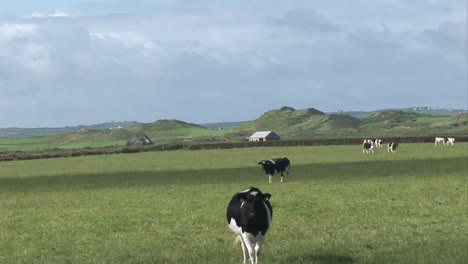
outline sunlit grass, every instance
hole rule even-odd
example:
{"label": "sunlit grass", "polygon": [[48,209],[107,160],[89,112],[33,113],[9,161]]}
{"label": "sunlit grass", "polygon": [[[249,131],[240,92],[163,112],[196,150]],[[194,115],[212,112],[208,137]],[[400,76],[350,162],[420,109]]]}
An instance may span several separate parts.
{"label": "sunlit grass", "polygon": [[[0,263],[242,263],[241,249],[233,247],[234,235],[227,227],[225,212],[227,204],[233,193],[254,185],[272,194],[273,224],[260,259],[261,263],[462,263],[467,258],[466,183],[468,144],[458,144],[453,147],[435,147],[429,144],[402,144],[395,154],[387,153],[386,148],[379,149],[372,155],[362,153],[360,146],[349,146],[262,148],[202,151],[176,151],[7,162],[0,162]],[[276,177],[270,185],[257,163],[260,159],[288,156],[292,162],[292,174],[282,185]]]}

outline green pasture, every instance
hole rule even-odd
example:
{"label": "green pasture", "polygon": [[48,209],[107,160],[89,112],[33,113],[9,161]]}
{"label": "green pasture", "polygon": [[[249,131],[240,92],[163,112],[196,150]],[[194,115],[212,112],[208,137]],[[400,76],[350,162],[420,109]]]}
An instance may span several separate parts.
{"label": "green pasture", "polygon": [[121,146],[125,145],[126,141],[122,140],[107,139],[102,141],[98,140],[95,141],[91,140],[84,141],[78,140],[69,140],[57,139],[61,137],[55,135],[50,136],[33,137],[23,138],[0,138],[0,152],[5,151],[24,151],[45,150],[53,148],[67,149],[84,148],[95,148],[113,146],[117,145]]}
{"label": "green pasture", "polygon": [[[225,214],[227,204],[234,193],[254,186],[272,194],[273,224],[264,246],[259,263],[465,263],[468,258],[467,188],[468,156],[468,143],[459,143],[452,147],[436,146],[428,144],[401,144],[396,153],[388,153],[385,148],[377,149],[374,154],[363,154],[360,146],[274,147],[221,150],[152,152],[39,160],[0,162],[0,263],[242,263],[242,250],[233,245],[235,235],[228,229]],[[277,176],[270,185],[257,162],[263,159],[287,156],[292,161],[292,175],[281,184]]]}

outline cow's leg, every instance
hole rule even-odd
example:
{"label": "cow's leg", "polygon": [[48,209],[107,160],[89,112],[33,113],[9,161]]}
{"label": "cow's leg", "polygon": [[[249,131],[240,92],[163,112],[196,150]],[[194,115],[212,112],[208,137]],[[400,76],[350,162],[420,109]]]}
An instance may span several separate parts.
{"label": "cow's leg", "polygon": [[[248,252],[250,259],[251,264],[257,264],[257,255],[255,249],[255,247],[252,242],[250,238],[249,239],[249,234],[244,233],[241,235],[244,242],[244,244]],[[244,254],[244,261],[246,261],[246,257]]]}
{"label": "cow's leg", "polygon": [[269,175],[269,183],[273,182],[272,181],[272,175]]}
{"label": "cow's leg", "polygon": [[255,248],[256,256],[256,260],[257,262],[255,263],[258,263],[258,259],[261,253],[262,246],[263,244],[264,238],[262,238],[256,243]]}
{"label": "cow's leg", "polygon": [[284,178],[283,175],[281,175],[281,181],[282,183]]}
{"label": "cow's leg", "polygon": [[246,246],[246,242],[245,242],[243,237],[241,235],[240,237],[241,241],[241,245],[243,254],[243,264],[247,264],[248,258],[248,250]]}

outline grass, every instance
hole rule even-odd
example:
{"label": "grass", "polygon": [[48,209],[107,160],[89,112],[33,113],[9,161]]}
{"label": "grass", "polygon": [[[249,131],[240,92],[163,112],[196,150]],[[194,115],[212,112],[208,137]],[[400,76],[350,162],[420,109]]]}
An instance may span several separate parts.
{"label": "grass", "polygon": [[[174,151],[56,159],[6,162],[0,164],[0,263],[241,263],[242,256],[241,249],[233,247],[234,235],[227,227],[225,212],[228,201],[235,192],[254,186],[272,194],[273,224],[260,259],[260,263],[463,263],[468,257],[466,238],[468,234],[466,217],[467,203],[466,181],[468,144],[457,144],[453,147],[438,147],[428,144],[402,144],[393,155],[382,148],[372,154],[362,154],[360,146],[341,146],[262,148],[200,151]],[[257,164],[262,158],[288,156],[292,162],[292,174],[282,185],[276,177],[270,185]]]}

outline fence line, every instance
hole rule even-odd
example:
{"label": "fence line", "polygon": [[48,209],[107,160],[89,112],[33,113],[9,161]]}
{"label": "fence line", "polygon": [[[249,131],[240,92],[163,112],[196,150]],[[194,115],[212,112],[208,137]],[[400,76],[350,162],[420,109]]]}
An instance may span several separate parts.
{"label": "fence line", "polygon": [[[64,150],[55,148],[50,150],[24,152],[22,151],[0,153],[0,161],[28,160],[35,159],[60,158],[65,157],[74,157],[92,155],[102,155],[128,153],[134,153],[154,151],[187,150],[231,149],[236,148],[269,147],[313,146],[334,145],[358,145],[363,143],[363,138],[342,138],[340,139],[318,139],[296,140],[282,140],[258,142],[225,142],[219,143],[165,144],[136,147],[128,147],[120,146]],[[434,143],[434,136],[425,136],[423,137],[391,137],[381,138],[384,144],[393,141],[401,143]],[[468,137],[456,137],[456,142],[468,142]]]}

